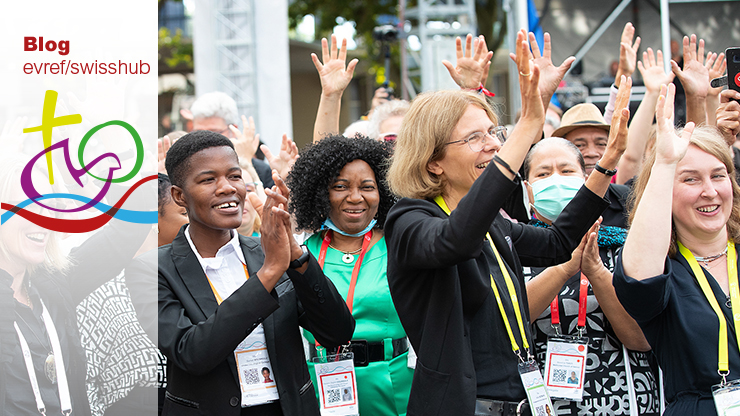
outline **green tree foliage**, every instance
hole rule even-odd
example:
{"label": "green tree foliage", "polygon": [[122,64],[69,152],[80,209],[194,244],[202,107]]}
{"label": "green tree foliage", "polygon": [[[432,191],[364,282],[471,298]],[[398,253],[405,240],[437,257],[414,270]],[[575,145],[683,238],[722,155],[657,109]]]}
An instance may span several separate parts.
{"label": "green tree foliage", "polygon": [[371,35],[373,28],[377,25],[376,20],[379,15],[397,15],[398,0],[302,0],[293,2],[289,6],[289,20],[290,28],[295,28],[304,16],[311,14],[315,15],[317,27],[317,37],[324,37],[331,33],[337,22],[337,18],[354,21],[356,25],[355,28],[359,36]]}

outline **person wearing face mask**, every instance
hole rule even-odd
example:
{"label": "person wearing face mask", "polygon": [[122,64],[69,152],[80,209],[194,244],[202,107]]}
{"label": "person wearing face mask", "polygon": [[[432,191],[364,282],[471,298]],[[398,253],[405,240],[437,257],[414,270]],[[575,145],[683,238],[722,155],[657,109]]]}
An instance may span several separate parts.
{"label": "person wearing face mask", "polygon": [[[612,270],[604,265],[611,264],[616,250],[624,243],[626,229],[597,223],[584,238],[569,262],[548,268],[529,268],[527,287],[530,315],[537,318],[533,320],[533,333],[537,357],[549,386],[555,386],[553,396],[564,400],[553,400],[554,414],[576,414],[585,411],[591,414],[600,409],[608,415],[623,415],[625,410],[638,411],[640,415],[659,414],[656,384],[645,353],[650,348],[637,324],[625,311],[617,299],[611,283]],[[532,148],[525,159],[523,167],[525,173],[528,200],[535,217],[529,224],[544,227],[551,226],[585,181],[585,167],[583,155],[574,144],[562,138],[552,137],[543,140]],[[555,351],[570,346],[577,348],[582,347],[583,365],[565,369],[565,359]],[[565,374],[576,374],[578,383],[565,379]],[[631,364],[628,372],[624,364],[628,359]],[[561,342],[560,335],[565,335],[568,342]]]}

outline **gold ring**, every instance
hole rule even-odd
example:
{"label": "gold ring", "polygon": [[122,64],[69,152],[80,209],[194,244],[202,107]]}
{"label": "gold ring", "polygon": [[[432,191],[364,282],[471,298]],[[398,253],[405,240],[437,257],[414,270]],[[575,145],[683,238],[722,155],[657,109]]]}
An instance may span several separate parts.
{"label": "gold ring", "polygon": [[521,76],[528,77],[532,75],[532,73],[531,72],[526,74],[520,71],[519,73]]}

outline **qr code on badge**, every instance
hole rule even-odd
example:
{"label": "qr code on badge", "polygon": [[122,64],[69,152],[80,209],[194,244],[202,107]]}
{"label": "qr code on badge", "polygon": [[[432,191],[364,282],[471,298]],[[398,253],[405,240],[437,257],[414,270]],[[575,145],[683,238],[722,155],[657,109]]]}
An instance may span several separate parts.
{"label": "qr code on badge", "polygon": [[259,373],[257,368],[248,368],[243,371],[243,375],[245,384],[256,384],[260,383]]}
{"label": "qr code on badge", "polygon": [[542,406],[537,406],[535,409],[534,415],[537,416],[547,416],[547,415],[544,404],[543,406]]}
{"label": "qr code on badge", "polygon": [[341,396],[340,389],[328,389],[330,390],[326,390],[326,402],[329,404],[333,404],[337,403],[341,401]]}
{"label": "qr code on badge", "polygon": [[552,381],[556,383],[563,383],[566,381],[567,375],[567,371],[562,369],[555,369],[552,373]]}

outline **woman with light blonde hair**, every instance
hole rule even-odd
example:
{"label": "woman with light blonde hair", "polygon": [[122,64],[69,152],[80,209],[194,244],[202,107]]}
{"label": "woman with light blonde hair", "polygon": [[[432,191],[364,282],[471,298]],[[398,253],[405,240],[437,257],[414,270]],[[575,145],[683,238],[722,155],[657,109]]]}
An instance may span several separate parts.
{"label": "woman with light blonde hair", "polygon": [[[0,229],[0,406],[6,414],[36,414],[41,405],[49,415],[73,410],[75,415],[91,414],[85,386],[86,368],[85,356],[81,348],[75,309],[76,305],[98,286],[116,276],[133,256],[151,227],[147,225],[134,225],[114,220],[65,256],[60,246],[59,234],[32,223],[17,214],[8,217],[9,211],[3,210],[3,223]],[[20,154],[0,156],[0,201],[15,206],[28,199],[21,186],[21,174],[29,158]],[[43,170],[34,167],[32,178],[35,189],[43,195],[64,191],[58,186],[52,186]],[[24,209],[46,217],[56,217],[59,213],[32,203]],[[61,208],[56,199],[44,199],[44,205]]]}
{"label": "woman with light blonde hair", "polygon": [[740,355],[736,336],[740,327],[737,310],[740,306],[740,295],[738,291],[738,264],[736,244],[740,242],[740,189],[736,183],[731,150],[717,128],[689,123],[681,130],[675,130],[673,122],[674,85],[662,86],[656,110],[657,134],[655,149],[643,165],[635,186],[633,207],[630,217],[631,226],[622,253],[617,262],[613,281],[617,296],[627,312],[638,322],[664,373],[665,398],[667,402],[666,415],[694,415],[725,414],[729,403],[737,400],[730,386],[740,378]]}
{"label": "woman with light blonde hair", "polygon": [[[518,34],[516,56],[522,100],[522,116],[508,140],[489,105],[477,95],[463,91],[440,91],[421,95],[414,100],[400,130],[389,173],[389,182],[393,191],[403,197],[389,212],[385,227],[388,245],[388,280],[393,302],[418,358],[408,406],[408,414],[431,415],[516,415],[544,408],[544,402],[526,403],[527,396],[518,371],[518,364],[535,367],[530,348],[531,335],[522,266],[547,266],[566,261],[585,233],[593,226],[608,203],[603,198],[611,178],[603,173],[594,173],[551,228],[539,228],[507,220],[498,212],[508,196],[519,184],[521,179],[517,172],[532,143],[541,137],[545,114],[539,78],[554,68],[548,57],[534,63],[523,31]],[[600,163],[606,172],[615,167],[626,145],[629,83],[623,81],[609,144]]]}

